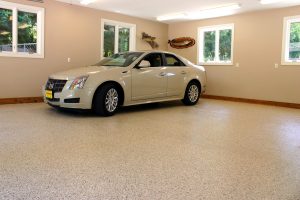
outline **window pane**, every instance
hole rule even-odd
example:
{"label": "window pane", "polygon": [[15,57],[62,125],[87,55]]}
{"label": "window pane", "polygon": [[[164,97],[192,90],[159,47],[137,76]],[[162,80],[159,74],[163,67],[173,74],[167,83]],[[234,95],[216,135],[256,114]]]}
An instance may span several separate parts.
{"label": "window pane", "polygon": [[178,58],[173,55],[167,54],[165,54],[167,65],[168,66],[183,66],[183,64]]}
{"label": "window pane", "polygon": [[0,8],[0,51],[12,51],[12,21],[13,17],[12,14],[12,10],[11,10]]}
{"label": "window pane", "polygon": [[230,61],[231,59],[231,47],[232,31],[231,29],[228,29],[224,30],[220,30],[219,47],[219,57],[220,61]]}
{"label": "window pane", "polygon": [[151,65],[151,67],[161,67],[162,65],[162,55],[158,53],[152,53],[150,54],[149,54],[142,59],[148,61],[149,61]]}
{"label": "window pane", "polygon": [[204,32],[204,62],[210,61],[214,61],[215,59],[215,46],[216,32],[214,31],[207,31],[209,32]]}
{"label": "window pane", "polygon": [[300,58],[300,22],[290,23],[290,36],[289,53],[289,59],[294,60],[299,60]]}
{"label": "window pane", "polygon": [[37,15],[36,13],[32,13],[20,11],[18,11],[18,52],[36,53],[37,51]]}
{"label": "window pane", "polygon": [[119,28],[119,43],[118,52],[125,52],[129,51],[130,33],[130,29],[128,28]]}
{"label": "window pane", "polygon": [[104,57],[108,57],[113,55],[115,50],[115,26],[109,25],[104,25]]}

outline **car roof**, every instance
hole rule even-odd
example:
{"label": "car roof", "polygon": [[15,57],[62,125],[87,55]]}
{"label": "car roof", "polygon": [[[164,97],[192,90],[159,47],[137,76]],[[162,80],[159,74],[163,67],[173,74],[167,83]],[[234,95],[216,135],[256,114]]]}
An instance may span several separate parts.
{"label": "car roof", "polygon": [[130,52],[145,53],[164,53],[172,54],[176,55],[174,53],[161,50],[142,50],[140,51],[128,51]]}

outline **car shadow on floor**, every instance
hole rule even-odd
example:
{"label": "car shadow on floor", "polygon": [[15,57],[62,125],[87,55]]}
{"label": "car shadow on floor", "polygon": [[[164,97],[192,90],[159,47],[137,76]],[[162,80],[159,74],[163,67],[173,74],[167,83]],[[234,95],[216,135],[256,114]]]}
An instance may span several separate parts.
{"label": "car shadow on floor", "polygon": [[[115,115],[121,115],[130,113],[134,113],[152,111],[161,109],[165,109],[184,106],[180,101],[174,101],[172,102],[167,102],[153,103],[137,105],[124,107],[120,107],[118,111]],[[67,116],[72,117],[102,117],[96,115],[90,110],[71,109],[55,108],[49,107],[48,111],[52,113],[52,114],[56,113]]]}

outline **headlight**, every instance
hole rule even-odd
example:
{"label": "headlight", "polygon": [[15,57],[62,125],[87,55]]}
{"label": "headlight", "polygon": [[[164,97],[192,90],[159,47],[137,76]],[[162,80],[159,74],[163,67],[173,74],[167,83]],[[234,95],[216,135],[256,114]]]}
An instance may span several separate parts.
{"label": "headlight", "polygon": [[88,78],[88,76],[83,76],[76,78],[72,83],[69,88],[71,90],[78,88],[78,89],[82,89],[84,87],[85,83]]}

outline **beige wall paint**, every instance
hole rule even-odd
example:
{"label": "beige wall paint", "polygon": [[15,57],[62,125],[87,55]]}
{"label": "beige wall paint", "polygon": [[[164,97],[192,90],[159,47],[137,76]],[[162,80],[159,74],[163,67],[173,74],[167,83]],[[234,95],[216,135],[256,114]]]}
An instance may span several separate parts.
{"label": "beige wall paint", "polygon": [[[197,31],[198,27],[222,24],[235,23],[234,53],[234,64],[240,63],[240,67],[230,66],[206,66],[208,78],[208,83],[207,94],[254,99],[294,103],[300,103],[300,94],[299,90],[300,84],[300,66],[281,66],[281,55],[283,27],[283,18],[287,16],[300,15],[300,6],[294,7],[249,13],[226,17],[206,20],[188,22],[174,23],[169,26],[169,38],[173,39],[177,37],[188,36],[197,39]],[[197,61],[197,46],[182,50],[177,50],[169,47],[169,51],[177,53],[187,58],[196,63]],[[279,68],[275,69],[274,64],[279,63]]]}
{"label": "beige wall paint", "polygon": [[[149,50],[150,46],[141,40],[141,33],[144,32],[157,37],[157,41],[160,45],[160,49],[167,50],[168,29],[168,25],[161,23],[146,20],[113,13],[66,4],[52,0],[47,0],[44,4],[30,2],[22,0],[7,0],[7,1],[37,6],[45,8],[45,59],[21,58],[0,57],[0,98],[30,97],[41,96],[41,88],[47,79],[48,75],[60,71],[76,67],[84,66],[95,63],[100,59],[101,18],[136,24],[137,29],[136,50]],[[69,56],[71,59],[71,63],[66,62]]]}

